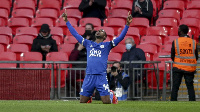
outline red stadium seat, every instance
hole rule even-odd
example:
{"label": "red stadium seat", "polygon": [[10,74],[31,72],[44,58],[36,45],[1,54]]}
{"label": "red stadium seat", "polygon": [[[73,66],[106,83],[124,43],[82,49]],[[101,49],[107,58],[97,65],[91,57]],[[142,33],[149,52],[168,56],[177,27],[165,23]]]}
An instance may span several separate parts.
{"label": "red stadium seat", "polygon": [[120,27],[124,27],[125,23],[125,20],[120,18],[108,18],[104,20],[104,26],[111,27],[114,29],[114,34],[117,35],[118,34],[118,30]]}
{"label": "red stadium seat", "polygon": [[3,0],[5,1],[1,1],[0,5],[0,9],[5,9],[9,12],[7,13],[10,13],[10,6],[11,6],[9,1],[7,0]]}
{"label": "red stadium seat", "polygon": [[108,37],[102,42],[110,42],[111,41],[110,37]]}
{"label": "red stadium seat", "polygon": [[137,27],[139,30],[141,36],[147,35],[146,34],[146,30],[149,26],[149,20],[145,18],[133,18],[132,23],[129,25],[132,27]]}
{"label": "red stadium seat", "polygon": [[61,14],[59,13],[60,11],[60,2],[57,0],[40,0],[39,3],[39,10],[42,9],[53,9],[57,11],[57,17]]}
{"label": "red stadium seat", "polygon": [[14,2],[13,7],[14,5],[13,9],[25,9],[23,10],[27,9],[31,9],[33,12],[34,14],[35,12],[35,1],[29,0],[18,0]]}
{"label": "red stadium seat", "polygon": [[0,18],[4,20],[0,20],[5,23],[3,24],[6,26],[7,26],[7,22],[9,15],[8,11],[5,9],[0,9]]}
{"label": "red stadium seat", "polygon": [[10,43],[12,40],[12,29],[8,27],[0,27],[0,35],[5,35],[9,37]]}
{"label": "red stadium seat", "polygon": [[173,42],[175,39],[179,38],[179,36],[169,36],[164,39],[165,44],[168,44],[169,42],[169,44]]}
{"label": "red stadium seat", "polygon": [[141,46],[143,44],[152,44],[157,46],[157,51],[159,51],[160,47],[161,45],[162,47],[162,40],[160,36],[142,36],[141,39],[141,43],[140,41]]}
{"label": "red stadium seat", "polygon": [[[80,13],[79,9],[67,9],[67,16],[70,18],[76,18],[77,21],[82,18],[81,11]],[[65,10],[61,10],[60,13],[61,14],[63,14]],[[62,19],[62,21],[63,21],[63,20]]]}
{"label": "red stadium seat", "polygon": [[82,18],[81,20],[80,18],[79,25],[81,27],[85,27],[86,24],[89,23],[93,24],[94,27],[98,27],[101,26],[101,20],[98,18]]}
{"label": "red stadium seat", "polygon": [[4,45],[0,44],[0,53],[5,51],[5,49]]}
{"label": "red stadium seat", "polygon": [[0,27],[5,27],[7,23],[6,22],[3,18],[0,18]]}
{"label": "red stadium seat", "polygon": [[[15,0],[17,4],[17,2],[23,2],[25,0]],[[37,0],[31,0],[34,1],[36,7],[37,5]],[[11,0],[11,1],[12,1],[13,0]]]}
{"label": "red stadium seat", "polygon": [[165,27],[161,27],[154,26],[147,28],[147,34],[145,35],[150,36],[161,36],[162,38],[162,43],[164,43],[164,39],[167,35],[167,31]]}
{"label": "red stadium seat", "polygon": [[195,18],[183,18],[182,20],[181,18],[180,25],[183,24],[188,25],[186,26],[190,27],[192,34],[193,36],[194,34],[194,39],[198,40],[199,36],[199,30],[200,20]]}
{"label": "red stadium seat", "polygon": [[30,9],[15,9],[12,13],[12,17],[15,18],[27,18],[29,21],[30,24],[31,22],[34,17],[34,12]]}
{"label": "red stadium seat", "polygon": [[37,28],[31,27],[19,27],[21,28],[17,28],[16,31],[16,36],[23,35],[28,35],[36,37],[38,36],[38,33]]}
{"label": "red stadium seat", "polygon": [[157,54],[157,49],[156,45],[150,44],[139,44],[141,45],[137,45],[136,48],[138,48],[142,49],[145,53],[149,53],[150,54],[150,58],[152,61],[153,57],[153,56],[156,52]]}
{"label": "red stadium seat", "polygon": [[[148,82],[148,87],[153,89],[157,89],[157,82],[155,74],[156,71],[148,71],[148,80],[147,78]],[[165,62],[164,61],[160,61],[162,62],[158,64],[159,72],[158,76],[159,74],[159,80],[158,78],[159,82],[159,89],[163,89],[163,79],[165,68]],[[169,63],[166,64],[167,70],[169,70],[170,66],[169,68]],[[166,82],[166,87],[168,87],[168,81],[167,79]],[[170,76],[168,72],[167,77],[168,80],[169,78]],[[157,65],[155,63],[155,65],[157,69]]]}
{"label": "red stadium seat", "polygon": [[[112,1],[111,5],[111,9],[125,9],[129,11],[133,10],[132,9],[133,2],[131,1],[124,0],[126,1],[122,0],[124,1],[120,0],[118,1]],[[127,12],[127,14],[128,14],[128,13]]]}
{"label": "red stadium seat", "polygon": [[8,25],[11,29],[12,27],[12,34],[15,35],[16,33],[16,29],[20,27],[28,27],[29,26],[29,22],[27,18],[10,18],[8,21]]}
{"label": "red stadium seat", "polygon": [[179,24],[180,20],[180,12],[177,10],[169,9],[165,9],[167,10],[161,10],[158,15],[160,19],[161,18],[175,18],[178,22]]}
{"label": "red stadium seat", "polygon": [[72,50],[74,49],[75,45],[76,44],[68,44],[67,43],[59,45],[58,51],[60,52],[64,52],[67,53],[68,56],[70,56]]}
{"label": "red stadium seat", "polygon": [[183,13],[183,17],[181,18],[195,18],[200,19],[200,10],[190,9],[192,10],[185,10]]}
{"label": "red stadium seat", "polygon": [[[145,53],[146,61],[152,61],[152,60],[149,53]],[[146,65],[145,64],[145,66],[146,66]],[[147,64],[147,66],[148,66],[148,65]]]}
{"label": "red stadium seat", "polygon": [[[16,61],[16,54],[12,52],[1,52],[0,59],[0,61]],[[5,64],[7,63],[2,63],[1,65],[0,63],[0,68],[16,68],[16,63],[11,63]]]}
{"label": "red stadium seat", "polygon": [[10,42],[10,38],[8,36],[4,35],[0,35],[0,44],[2,45],[3,43],[5,50],[6,48],[6,47]]}
{"label": "red stadium seat", "polygon": [[[76,31],[77,31],[79,35],[83,35],[85,32],[85,28],[83,27],[74,27]],[[69,30],[68,28],[67,30],[67,36],[72,36],[72,35]]]}
{"label": "red stadium seat", "polygon": [[66,0],[68,1],[65,0],[64,4],[63,5],[63,9],[78,9],[81,2],[81,0]]}
{"label": "red stadium seat", "polygon": [[156,26],[165,27],[167,31],[168,35],[169,35],[171,30],[173,27],[177,27],[178,23],[176,19],[172,18],[158,18],[156,22]]}
{"label": "red stadium seat", "polygon": [[[62,52],[51,52],[49,53],[48,53],[46,57],[46,61],[70,61],[68,59],[68,55],[66,53]],[[61,79],[60,78],[61,82],[61,87],[64,87],[65,86],[65,82],[67,75],[66,77],[67,73],[66,75],[65,70],[61,70],[61,77],[60,75]],[[60,69],[61,68],[66,68],[69,66],[66,64],[60,64]],[[56,78],[57,76],[57,72],[59,71],[55,70],[54,69],[54,74],[55,78],[53,79],[58,79]],[[57,80],[55,80],[55,87],[57,87]],[[55,63],[54,67],[56,68],[56,66],[59,68],[59,65],[56,65]],[[51,65],[49,66],[46,64],[46,68],[47,67],[51,67]]]}
{"label": "red stadium seat", "polygon": [[182,16],[182,14],[185,9],[184,2],[182,1],[165,1],[164,4],[163,9],[173,9],[181,11],[180,12],[181,18]]}
{"label": "red stadium seat", "polygon": [[60,42],[63,43],[63,32],[62,28],[58,27],[50,27],[51,31],[51,34],[54,36],[58,36],[60,38]]}
{"label": "red stadium seat", "polygon": [[52,19],[48,18],[36,18],[32,20],[32,25],[30,26],[35,27],[36,27],[39,33],[40,27],[41,29],[42,24],[47,24],[51,27],[55,26],[53,24],[53,23]]}
{"label": "red stadium seat", "polygon": [[183,1],[184,3],[185,8],[186,8],[189,1],[190,0],[167,0],[170,1]]}
{"label": "red stadium seat", "polygon": [[128,11],[129,10],[123,9],[114,9],[110,10],[108,14],[108,18],[121,18],[126,20],[127,19]]}
{"label": "red stadium seat", "polygon": [[171,53],[171,50],[172,44],[168,43],[170,44],[165,44],[162,46],[161,47],[160,52]]}
{"label": "red stadium seat", "polygon": [[108,61],[120,61],[122,57],[123,56],[119,53],[110,52],[108,56]]}
{"label": "red stadium seat", "polygon": [[[130,36],[133,37],[134,40],[137,46],[140,42],[140,38],[139,29],[134,27],[129,27],[128,32],[127,30],[126,36]],[[118,33],[118,37],[120,35],[123,29],[121,28],[119,28]],[[123,44],[126,42],[121,41],[123,42],[119,42]],[[124,41],[125,41],[125,40],[124,39]]]}
{"label": "red stadium seat", "polygon": [[200,5],[199,7],[200,1],[198,0],[192,0],[194,1],[190,1],[187,6],[187,10],[190,9],[196,9],[200,10]]}
{"label": "red stadium seat", "polygon": [[114,35],[114,29],[111,27],[95,27],[95,31],[96,29],[97,31],[101,29],[102,29],[106,32],[107,36],[112,37],[113,39]]}
{"label": "red stadium seat", "polygon": [[19,36],[15,36],[13,39],[13,44],[25,44],[29,46],[29,50],[30,52],[33,41],[35,37],[30,35],[17,35]]}
{"label": "red stadium seat", "polygon": [[57,45],[63,44],[62,43],[59,36],[53,35],[52,37],[56,42]]}
{"label": "red stadium seat", "polygon": [[25,52],[29,52],[29,48],[28,45],[22,44],[9,44],[7,47],[7,52],[12,52],[16,53],[16,60],[20,60],[20,54]]}
{"label": "red stadium seat", "polygon": [[66,36],[64,40],[64,43],[71,44],[76,44],[78,42],[74,36]]}
{"label": "red stadium seat", "polygon": [[52,9],[40,9],[36,11],[36,17],[39,18],[51,18],[54,22],[58,17],[58,13],[57,15],[58,12],[56,10]]}
{"label": "red stadium seat", "polygon": [[119,44],[116,46],[112,49],[111,48],[111,52],[123,54],[125,51],[126,53],[126,46],[123,44]]}
{"label": "red stadium seat", "polygon": [[[25,53],[21,53],[20,57],[20,61],[42,61],[42,54],[39,52],[27,52]],[[22,63],[21,65],[20,63],[20,68],[42,68],[43,65],[41,64],[32,64]]]}
{"label": "red stadium seat", "polygon": [[[55,25],[57,27],[61,27],[63,30],[63,34],[66,35],[67,35],[67,29],[68,29],[66,25],[66,22],[62,20],[64,19],[61,17],[57,19]],[[68,20],[71,24],[73,27],[77,27],[77,20],[74,18],[68,18]]]}

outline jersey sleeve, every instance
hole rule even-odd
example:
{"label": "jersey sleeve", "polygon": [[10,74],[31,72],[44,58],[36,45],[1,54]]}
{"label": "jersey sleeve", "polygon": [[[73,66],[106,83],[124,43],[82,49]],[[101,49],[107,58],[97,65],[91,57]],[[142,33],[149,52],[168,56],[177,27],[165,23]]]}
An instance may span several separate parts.
{"label": "jersey sleeve", "polygon": [[[85,48],[87,44],[87,43],[89,40],[84,39],[82,36],[77,33],[77,32],[70,23],[69,21],[67,22],[66,23],[66,24],[71,34],[76,38],[79,43],[81,43]],[[85,40],[86,40],[86,41],[85,42]]]}
{"label": "jersey sleeve", "polygon": [[112,47],[113,47],[117,46],[119,42],[121,42],[124,38],[128,30],[129,26],[126,25],[125,27],[119,36],[111,41]]}

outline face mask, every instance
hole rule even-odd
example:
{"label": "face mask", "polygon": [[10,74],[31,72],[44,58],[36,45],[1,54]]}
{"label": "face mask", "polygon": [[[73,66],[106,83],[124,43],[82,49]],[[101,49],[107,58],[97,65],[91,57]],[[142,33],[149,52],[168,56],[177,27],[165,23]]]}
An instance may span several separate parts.
{"label": "face mask", "polygon": [[93,35],[92,34],[91,30],[85,30],[85,34],[91,36],[89,35]]}
{"label": "face mask", "polygon": [[133,44],[126,44],[126,49],[129,50],[131,49],[132,45]]}

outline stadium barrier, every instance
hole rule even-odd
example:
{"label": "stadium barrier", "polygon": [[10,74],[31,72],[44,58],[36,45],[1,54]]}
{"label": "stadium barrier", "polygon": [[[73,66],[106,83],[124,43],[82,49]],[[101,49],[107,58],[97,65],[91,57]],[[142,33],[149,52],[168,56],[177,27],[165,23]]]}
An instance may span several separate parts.
{"label": "stadium barrier", "polygon": [[[165,63],[165,70],[163,80],[163,84],[162,97],[162,101],[170,100],[170,97],[172,89],[173,81],[172,82],[173,78],[172,80],[173,71],[172,73],[173,65],[173,61],[165,61],[166,65]],[[188,98],[187,88],[185,82],[184,78],[183,80],[182,78],[182,82],[179,88],[178,97],[178,99],[184,99]],[[199,98],[200,98],[199,94],[200,95],[199,83],[198,83],[200,78],[199,77],[198,71],[200,71],[200,68],[198,67],[197,67],[195,77],[193,81],[194,81],[194,87],[197,100]],[[171,55],[168,55],[164,56],[160,56],[160,58],[169,58],[170,56]],[[168,71],[167,64],[169,64],[170,69]],[[200,64],[200,61],[197,61],[197,66]],[[168,73],[170,75],[170,79],[167,78]],[[167,88],[167,85],[171,85],[169,86]],[[168,80],[170,81],[167,81]]]}
{"label": "stadium barrier", "polygon": [[[48,100],[53,99],[55,98],[54,77],[54,63],[51,61],[0,61],[0,67],[1,65],[0,72],[0,100]],[[31,63],[32,65],[39,64],[45,64],[48,66],[45,68],[38,67],[30,68],[18,68],[14,67],[15,66],[18,65],[22,65],[25,64],[29,66]],[[13,66],[14,68],[9,68],[8,66]]]}
{"label": "stadium barrier", "polygon": [[[157,67],[159,62],[161,61],[137,61],[127,62],[125,61],[120,63],[124,65],[123,71],[128,74],[131,75],[130,73],[132,73],[133,79],[131,80],[135,80],[135,78],[137,78],[137,80],[132,82],[129,87],[128,94],[128,99],[138,99],[142,100],[147,98],[148,99],[154,99],[159,100],[160,97],[159,92],[160,94],[159,83],[159,68]],[[63,68],[62,69],[61,64],[69,64],[67,65],[76,64],[85,64],[88,62],[80,61],[69,61],[65,62],[53,62],[58,65],[58,80],[57,97],[59,99],[80,99],[79,94],[81,86],[82,86],[83,80],[84,77],[81,75],[85,75],[85,68]],[[141,66],[141,68],[137,68],[129,69],[127,67],[128,64],[140,64]],[[64,82],[67,85],[63,86],[62,87],[63,79],[65,79]],[[133,77],[137,74],[141,74],[136,76],[138,76],[139,77]],[[114,62],[108,62],[108,64],[112,64]]]}

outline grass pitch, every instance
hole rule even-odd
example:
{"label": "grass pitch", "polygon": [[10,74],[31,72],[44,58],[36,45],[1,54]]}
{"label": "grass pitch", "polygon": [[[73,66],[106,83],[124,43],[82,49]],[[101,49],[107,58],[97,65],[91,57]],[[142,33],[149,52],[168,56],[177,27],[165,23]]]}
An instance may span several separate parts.
{"label": "grass pitch", "polygon": [[101,101],[94,101],[90,104],[80,104],[79,101],[66,101],[61,100],[43,101],[16,101],[10,100],[4,101],[6,100],[1,100],[0,103],[0,112],[199,112],[200,110],[200,102],[181,102],[183,101],[176,102],[172,102],[168,101],[164,102],[165,101],[120,101],[119,104],[104,104],[103,105]]}

